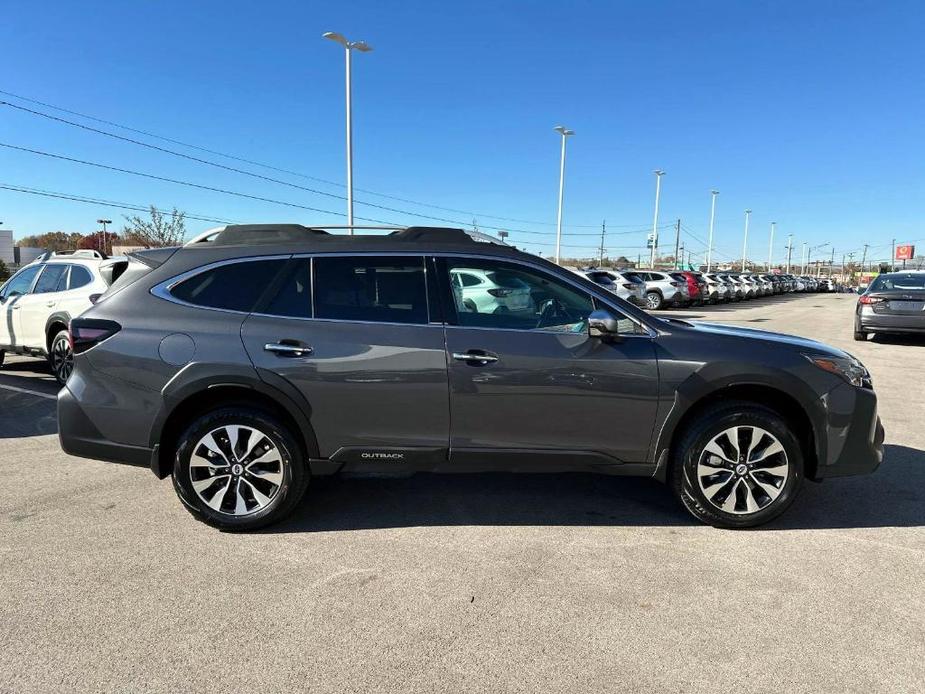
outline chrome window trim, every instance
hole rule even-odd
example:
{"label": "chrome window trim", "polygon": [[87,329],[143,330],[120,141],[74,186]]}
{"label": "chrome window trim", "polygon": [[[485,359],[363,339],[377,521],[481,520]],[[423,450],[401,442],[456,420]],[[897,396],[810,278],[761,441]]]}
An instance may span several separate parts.
{"label": "chrome window trim", "polygon": [[249,262],[254,262],[268,260],[288,260],[293,256],[289,254],[281,255],[277,254],[268,256],[250,256],[217,261],[197,267],[163,281],[149,289],[149,293],[158,298],[175,304],[193,308],[245,316],[251,315],[252,311],[243,311],[214,307],[187,302],[180,299],[171,294],[170,290],[178,284],[202,273],[221,266]]}

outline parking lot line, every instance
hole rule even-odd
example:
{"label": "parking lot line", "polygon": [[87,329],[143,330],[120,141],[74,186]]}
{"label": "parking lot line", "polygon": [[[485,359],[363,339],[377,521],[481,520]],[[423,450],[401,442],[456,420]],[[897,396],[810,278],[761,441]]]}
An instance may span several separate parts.
{"label": "parking lot line", "polygon": [[0,389],[3,389],[15,392],[32,395],[48,399],[54,400],[58,399],[56,394],[49,394],[34,390],[2,384],[0,384]]}

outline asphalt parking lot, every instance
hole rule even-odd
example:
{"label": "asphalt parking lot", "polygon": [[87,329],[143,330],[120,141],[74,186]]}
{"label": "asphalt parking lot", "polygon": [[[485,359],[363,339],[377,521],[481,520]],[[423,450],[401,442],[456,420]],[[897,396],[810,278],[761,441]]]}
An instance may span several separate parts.
{"label": "asphalt parking lot", "polygon": [[160,482],[145,470],[68,457],[57,446],[52,380],[37,361],[12,358],[0,374],[0,692],[101,691],[162,692],[240,691],[462,691],[925,692],[925,347],[925,340],[898,338],[853,343],[850,323],[855,296],[799,295],[665,313],[804,335],[846,348],[871,370],[886,431],[886,461],[873,476],[809,484],[784,518],[756,531],[722,531],[699,525],[655,481],[582,475],[487,475],[333,479],[313,486],[293,520],[254,535],[223,534],[196,522],[181,508],[168,481]]}

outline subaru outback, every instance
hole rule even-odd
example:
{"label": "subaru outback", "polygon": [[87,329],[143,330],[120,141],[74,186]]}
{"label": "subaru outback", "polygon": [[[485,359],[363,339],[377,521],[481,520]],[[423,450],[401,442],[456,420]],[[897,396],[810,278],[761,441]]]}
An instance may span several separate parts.
{"label": "subaru outback", "polygon": [[[413,227],[384,234],[342,235],[296,225],[237,225],[203,235],[182,247],[134,252],[124,273],[92,308],[69,324],[75,367],[58,399],[60,441],[66,453],[149,467],[158,478],[171,477],[179,500],[196,518],[224,529],[253,529],[278,521],[294,511],[312,477],[342,472],[584,471],[660,479],[697,519],[719,527],[753,527],[777,517],[793,502],[804,481],[872,472],[881,462],[883,435],[869,374],[853,356],[818,342],[761,331],[654,317],[575,273],[501,243],[479,243],[461,230]],[[500,309],[498,288],[525,295]],[[460,292],[458,278],[480,278]],[[472,294],[481,285],[491,298]]]}

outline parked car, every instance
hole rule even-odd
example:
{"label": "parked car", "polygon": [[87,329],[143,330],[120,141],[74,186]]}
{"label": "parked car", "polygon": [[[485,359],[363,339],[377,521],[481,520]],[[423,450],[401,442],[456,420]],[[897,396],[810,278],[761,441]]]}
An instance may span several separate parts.
{"label": "parked car", "polygon": [[[872,472],[882,460],[883,435],[870,378],[862,363],[842,351],[811,340],[734,327],[659,319],[570,271],[505,245],[473,242],[463,230],[410,228],[384,236],[335,236],[303,226],[229,226],[180,248],[133,252],[127,269],[96,304],[70,324],[75,369],[58,397],[59,437],[65,451],[74,455],[147,466],[160,478],[170,477],[185,508],[196,518],[220,528],[246,531],[279,521],[295,509],[312,477],[344,471],[583,470],[660,479],[698,520],[721,527],[750,527],[776,518],[793,502],[804,480]],[[496,278],[481,291],[515,284],[497,276],[519,279],[540,302],[528,311],[467,311],[451,279],[464,272]]]}
{"label": "parked car", "polygon": [[527,311],[532,308],[533,302],[530,288],[514,275],[507,274],[501,271],[486,272],[475,269],[467,270],[454,270],[450,275],[450,281],[457,303],[461,310],[483,313],[490,313],[510,311]]}
{"label": "parked car", "polygon": [[727,282],[723,280],[715,273],[707,273],[703,275],[706,283],[706,293],[707,301],[712,304],[729,301],[730,286]]}
{"label": "parked car", "polygon": [[743,286],[733,275],[725,273],[717,276],[721,279],[728,285],[728,289],[727,294],[728,300],[737,302],[743,300],[745,297],[745,291]]}
{"label": "parked car", "polygon": [[635,270],[624,274],[629,277],[636,277],[645,282],[646,300],[646,309],[656,310],[669,306],[679,306],[687,304],[690,300],[686,280],[682,280],[672,277],[669,273],[649,270]]}
{"label": "parked car", "polygon": [[680,271],[671,273],[671,277],[685,283],[688,291],[688,300],[689,304],[697,305],[703,303],[705,298],[706,282],[701,273],[690,271]]}
{"label": "parked car", "polygon": [[71,372],[72,354],[68,339],[67,326],[70,319],[79,315],[91,306],[95,296],[100,296],[127,265],[125,258],[108,258],[102,253],[92,250],[78,250],[71,252],[45,253],[12,276],[0,289],[0,365],[4,360],[6,353],[36,357],[47,359],[57,381],[63,385]]}
{"label": "parked car", "polygon": [[854,326],[854,340],[865,341],[870,333],[925,333],[925,271],[908,271],[881,274],[877,276],[865,291],[858,298]]}
{"label": "parked car", "polygon": [[595,269],[574,271],[614,293],[621,298],[639,306],[645,306],[645,297],[646,293],[645,284],[641,279],[628,277],[616,271]]}

